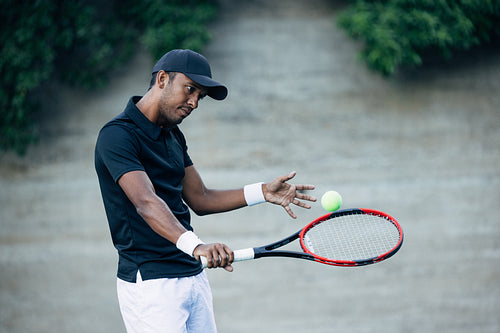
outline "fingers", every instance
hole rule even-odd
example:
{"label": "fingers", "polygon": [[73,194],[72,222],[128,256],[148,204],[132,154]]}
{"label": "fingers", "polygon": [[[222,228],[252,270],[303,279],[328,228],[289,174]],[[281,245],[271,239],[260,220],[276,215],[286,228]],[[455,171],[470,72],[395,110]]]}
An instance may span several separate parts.
{"label": "fingers", "polygon": [[294,197],[288,202],[283,202],[282,206],[283,206],[290,216],[295,216],[291,211],[290,207],[288,205],[293,204],[302,208],[309,209],[311,208],[311,205],[305,202],[304,202],[300,200],[305,200],[309,201],[314,202],[317,200],[315,197],[303,194],[296,192]]}
{"label": "fingers", "polygon": [[206,244],[200,245],[195,249],[194,254],[195,258],[199,260],[199,256],[204,256],[207,260],[207,268],[213,268],[222,267],[231,273],[234,270],[231,264],[234,260],[234,253],[227,245],[219,243],[213,243],[211,244]]}
{"label": "fingers", "polygon": [[[317,200],[314,196],[307,195],[299,192],[295,192],[295,197],[291,200],[290,204],[284,204],[283,206],[286,211],[289,215],[291,217],[295,219],[298,217],[294,214],[289,205],[293,204],[302,208],[309,209],[312,207],[307,203],[301,201],[301,200],[305,200],[309,201],[314,202]],[[300,200],[297,199],[302,199]]]}
{"label": "fingers", "polygon": [[294,219],[298,218],[297,217],[293,212],[289,206],[290,205],[285,205],[287,206],[284,206],[285,211],[289,214],[289,216],[293,218]]}
{"label": "fingers", "polygon": [[289,173],[286,177],[287,177],[287,181],[293,179],[295,177],[296,173],[296,171],[293,171]]}
{"label": "fingers", "polygon": [[313,196],[305,194],[306,193],[298,192],[297,190],[295,197],[298,199],[305,200],[313,202],[317,201],[317,198]]}
{"label": "fingers", "polygon": [[290,202],[290,203],[303,208],[309,209],[312,207],[307,203],[303,202],[303,200],[308,201],[314,202],[317,201],[317,198],[313,196],[309,195],[308,195],[297,190],[296,190],[294,191],[293,192],[293,196]]}
{"label": "fingers", "polygon": [[283,176],[277,177],[276,180],[280,183],[285,183],[290,180],[294,178],[296,174],[296,171],[293,171],[288,174]]}
{"label": "fingers", "polygon": [[[295,199],[290,203],[292,203],[297,206],[307,209],[310,209],[311,207],[309,204],[305,203],[302,202],[296,199]],[[283,205],[283,207],[285,210],[289,215],[291,217],[294,219],[298,218],[297,217],[293,212],[289,205]]]}
{"label": "fingers", "polygon": [[306,190],[314,190],[315,188],[315,186],[310,184],[298,184],[300,185],[296,185],[297,190],[301,191]]}
{"label": "fingers", "polygon": [[317,199],[313,196],[304,193],[303,191],[314,190],[316,186],[309,184],[291,184],[287,182],[296,176],[296,172],[293,171],[288,174],[277,178],[271,182],[263,185],[263,190],[266,201],[280,205],[285,209],[289,216],[295,219],[297,218],[289,206],[292,204],[307,209],[312,208],[309,204],[303,201],[315,202]]}
{"label": "fingers", "polygon": [[233,272],[233,268],[232,265],[228,264],[230,265],[227,265],[223,267],[226,271],[231,272]]}
{"label": "fingers", "polygon": [[[316,198],[312,196],[304,195],[306,194],[300,192],[303,191],[314,190],[315,186],[311,184],[288,184],[293,191],[295,192],[295,197],[306,200],[312,201],[316,201]],[[296,173],[296,171],[292,171],[292,172],[285,176],[278,177],[281,183],[285,183],[295,177]]]}
{"label": "fingers", "polygon": [[296,199],[295,198],[292,202],[293,204],[302,208],[308,209],[312,208],[310,207],[312,206],[304,202],[300,201]]}

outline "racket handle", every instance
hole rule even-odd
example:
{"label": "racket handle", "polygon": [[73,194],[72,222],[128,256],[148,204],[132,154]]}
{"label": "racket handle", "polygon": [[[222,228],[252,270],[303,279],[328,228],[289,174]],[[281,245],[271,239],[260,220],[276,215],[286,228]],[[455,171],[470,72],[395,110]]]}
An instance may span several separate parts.
{"label": "racket handle", "polygon": [[[246,248],[248,249],[244,249],[236,250],[234,252],[234,262],[248,260],[254,259],[254,249],[252,248]],[[201,255],[200,260],[203,268],[207,268],[207,261],[206,257],[202,256]]]}
{"label": "racket handle", "polygon": [[235,250],[234,253],[234,262],[249,260],[255,259],[254,258],[255,254],[253,248],[248,248],[246,249]]}

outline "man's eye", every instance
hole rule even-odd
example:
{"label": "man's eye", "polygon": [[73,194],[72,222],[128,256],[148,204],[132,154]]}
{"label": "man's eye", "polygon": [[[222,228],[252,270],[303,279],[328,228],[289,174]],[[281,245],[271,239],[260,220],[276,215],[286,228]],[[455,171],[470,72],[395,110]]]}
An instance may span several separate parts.
{"label": "man's eye", "polygon": [[194,93],[195,89],[195,88],[191,86],[187,86],[187,90],[189,94],[190,94]]}

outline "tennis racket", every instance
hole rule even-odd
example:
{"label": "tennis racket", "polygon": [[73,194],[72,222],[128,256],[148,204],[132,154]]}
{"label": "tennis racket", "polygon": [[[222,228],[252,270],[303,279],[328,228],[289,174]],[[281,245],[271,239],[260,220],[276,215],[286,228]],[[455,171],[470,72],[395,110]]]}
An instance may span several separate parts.
{"label": "tennis racket", "polygon": [[[348,267],[361,266],[380,262],[391,257],[401,248],[403,241],[403,232],[399,223],[392,217],[385,213],[369,209],[347,209],[325,215],[313,221],[297,232],[284,239],[265,246],[243,249],[234,251],[234,262],[269,257],[288,257],[309,260],[328,265]],[[277,249],[292,242],[298,238],[303,252],[286,251]],[[201,262],[204,268],[208,267],[206,257],[201,257]]]}

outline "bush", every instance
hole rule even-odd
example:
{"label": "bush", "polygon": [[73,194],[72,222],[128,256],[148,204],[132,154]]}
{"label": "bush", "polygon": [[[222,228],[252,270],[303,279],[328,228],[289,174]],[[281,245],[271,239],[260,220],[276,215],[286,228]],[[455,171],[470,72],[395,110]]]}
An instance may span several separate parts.
{"label": "bush", "polygon": [[155,59],[159,59],[164,54],[166,50],[177,48],[187,48],[199,52],[206,43],[210,40],[211,36],[205,26],[216,16],[216,7],[213,0],[175,0],[163,1],[163,5],[158,5],[158,0],[144,0],[140,1],[126,0],[121,2],[117,9],[121,20],[125,22],[130,22],[134,29],[142,32],[141,40],[148,48]]}
{"label": "bush", "polygon": [[364,47],[360,54],[369,67],[387,76],[393,74],[400,66],[417,66],[422,65],[425,53],[436,53],[445,59],[450,59],[453,53],[460,50],[467,50],[482,43],[488,42],[500,36],[500,0],[459,0],[455,1],[443,0],[358,0],[341,14],[338,19],[338,25],[347,31],[351,36],[364,42]]}
{"label": "bush", "polygon": [[210,38],[206,25],[215,15],[216,11],[213,0],[167,0],[163,1],[151,0],[134,1],[128,0],[103,2],[88,0],[0,0],[0,16],[2,27],[0,35],[2,46],[0,53],[0,150],[14,150],[22,154],[28,145],[36,139],[36,125],[30,117],[36,105],[33,96],[37,89],[49,80],[58,80],[76,86],[88,88],[102,87],[106,83],[111,71],[123,63],[131,56],[138,41],[142,41],[151,52],[155,58],[159,58],[166,50],[174,48],[191,48],[199,51]]}

